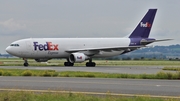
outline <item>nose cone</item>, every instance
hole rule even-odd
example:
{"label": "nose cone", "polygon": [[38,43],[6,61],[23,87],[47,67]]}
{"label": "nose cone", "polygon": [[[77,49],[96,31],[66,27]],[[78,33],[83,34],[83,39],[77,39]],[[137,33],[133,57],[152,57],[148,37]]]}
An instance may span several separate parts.
{"label": "nose cone", "polygon": [[17,56],[18,55],[15,48],[10,46],[9,45],[6,49],[5,48],[6,52],[14,56]]}
{"label": "nose cone", "polygon": [[9,46],[5,49],[7,53],[12,54],[12,51],[10,46]]}

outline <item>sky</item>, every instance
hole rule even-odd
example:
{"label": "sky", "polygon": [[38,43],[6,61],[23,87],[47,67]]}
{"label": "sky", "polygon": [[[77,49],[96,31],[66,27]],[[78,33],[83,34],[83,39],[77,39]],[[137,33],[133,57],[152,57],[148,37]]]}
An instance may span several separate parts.
{"label": "sky", "polygon": [[169,38],[174,40],[171,41],[154,43],[153,42],[152,46],[161,45],[165,46],[172,45],[180,44],[180,10],[180,0],[0,0],[0,53],[6,53],[4,49],[8,46],[14,41],[25,38],[67,38],[88,37],[86,38],[95,37],[123,37],[131,33],[140,21],[147,11],[151,8],[156,8],[158,9],[151,31],[150,38],[163,39]]}

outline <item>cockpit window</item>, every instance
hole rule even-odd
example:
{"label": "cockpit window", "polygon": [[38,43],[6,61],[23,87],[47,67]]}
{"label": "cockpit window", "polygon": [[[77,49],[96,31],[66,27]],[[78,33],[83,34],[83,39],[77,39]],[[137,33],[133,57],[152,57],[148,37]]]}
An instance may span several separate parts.
{"label": "cockpit window", "polygon": [[20,45],[18,44],[12,44],[9,46],[13,46],[18,47]]}

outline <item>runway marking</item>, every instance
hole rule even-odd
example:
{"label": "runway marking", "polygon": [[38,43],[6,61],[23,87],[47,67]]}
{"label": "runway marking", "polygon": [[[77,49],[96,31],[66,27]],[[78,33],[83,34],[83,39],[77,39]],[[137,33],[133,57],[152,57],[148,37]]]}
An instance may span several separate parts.
{"label": "runway marking", "polygon": [[160,87],[162,85],[157,85],[155,86]]}
{"label": "runway marking", "polygon": [[163,98],[176,99],[180,99],[180,97],[178,96],[165,96],[151,95],[147,95],[133,94],[124,94],[112,93],[108,92],[106,93],[92,92],[85,92],[71,91],[60,91],[46,90],[35,90],[21,89],[0,89],[0,91],[13,91],[20,92],[18,91],[32,92],[36,92],[47,93],[51,93],[49,92],[54,93],[65,93],[70,94],[68,93],[78,94],[82,94],[97,95],[107,95],[118,96],[133,97],[146,97],[159,98]]}
{"label": "runway marking", "polygon": [[[46,83],[50,82],[59,83],[69,83],[80,84],[78,83],[83,84],[97,84],[110,85],[108,84],[115,85],[122,85],[133,86],[131,85],[136,86],[149,86],[164,87],[174,87],[179,88],[180,86],[180,85],[157,85],[143,84],[136,84],[122,83],[111,83],[107,82],[109,83],[105,82],[107,83],[93,82],[83,82],[69,81],[43,81],[29,80],[0,80],[1,81],[5,81],[10,82],[8,81],[13,82],[11,81],[18,82],[37,82]],[[81,79],[83,79],[82,77]]]}

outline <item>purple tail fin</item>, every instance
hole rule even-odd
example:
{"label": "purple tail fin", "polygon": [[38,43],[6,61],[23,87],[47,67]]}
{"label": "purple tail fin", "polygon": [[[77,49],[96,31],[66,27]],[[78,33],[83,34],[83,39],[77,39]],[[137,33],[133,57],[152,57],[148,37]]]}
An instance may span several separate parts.
{"label": "purple tail fin", "polygon": [[155,16],[157,9],[149,9],[149,10],[140,22],[135,29],[131,34],[129,37],[130,38],[148,38],[149,36],[150,30],[151,32],[151,27],[152,27]]}

